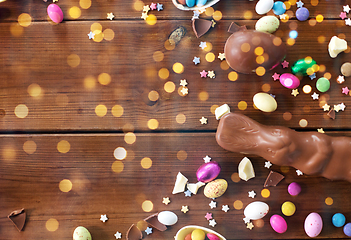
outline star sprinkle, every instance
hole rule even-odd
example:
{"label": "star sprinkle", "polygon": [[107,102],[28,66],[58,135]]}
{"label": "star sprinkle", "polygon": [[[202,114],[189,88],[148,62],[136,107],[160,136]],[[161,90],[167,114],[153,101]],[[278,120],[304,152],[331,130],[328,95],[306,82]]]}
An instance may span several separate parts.
{"label": "star sprinkle", "polygon": [[215,74],[214,71],[208,71],[208,75],[207,76],[211,78],[215,78]]}
{"label": "star sprinkle", "polygon": [[203,117],[199,120],[203,126],[203,124],[207,124],[207,118]]}
{"label": "star sprinkle", "polygon": [[114,16],[115,17],[113,13],[111,12],[112,13],[107,13],[107,19],[112,20],[113,20]]}
{"label": "star sprinkle", "polygon": [[212,20],[212,24],[211,27],[213,28],[216,24],[216,23],[212,18],[211,22]]}
{"label": "star sprinkle", "polygon": [[196,55],[193,60],[193,61],[195,64],[196,65],[200,63],[200,57],[196,57]]}
{"label": "star sprinkle", "polygon": [[163,4],[157,3],[157,11],[162,11],[163,9]]}
{"label": "star sprinkle", "polygon": [[117,231],[114,235],[116,238],[117,239],[121,239],[122,234],[121,233]]}
{"label": "star sprinkle", "polygon": [[58,0],[53,0],[53,3],[58,2]]}
{"label": "star sprinkle", "polygon": [[246,217],[244,217],[243,220],[245,224],[246,224],[250,222],[250,218]]}
{"label": "star sprinkle", "polygon": [[339,112],[341,109],[339,105],[334,105],[334,110],[335,112]]}
{"label": "star sprinkle", "polygon": [[275,72],[272,76],[274,81],[278,80],[280,78],[280,74],[276,73]]}
{"label": "star sprinkle", "polygon": [[141,18],[145,20],[146,20],[148,16],[147,13],[148,12],[143,12]]}
{"label": "star sprinkle", "polygon": [[324,111],[329,111],[330,109],[330,104],[329,106],[326,102],[322,107]]}
{"label": "star sprinkle", "polygon": [[209,205],[211,208],[211,209],[216,208],[216,202],[212,200]]}
{"label": "star sprinkle", "polygon": [[325,133],[323,129],[324,128],[320,128],[316,130],[318,131],[316,132],[321,133]]}
{"label": "star sprinkle", "polygon": [[187,87],[183,87],[180,91],[183,95],[184,96],[188,94],[188,88]]}
{"label": "star sprinkle", "polygon": [[169,197],[164,197],[162,203],[165,203],[163,204],[167,205],[171,202],[170,201]]}
{"label": "star sprinkle", "polygon": [[285,19],[289,16],[285,13],[280,15],[279,16],[281,20],[287,20]]}
{"label": "star sprinkle", "polygon": [[143,8],[143,12],[146,12],[147,13],[150,9],[149,5],[145,5]]}
{"label": "star sprinkle", "polygon": [[350,91],[347,86],[343,88],[342,89],[342,93],[346,95],[348,95],[349,91]]}
{"label": "star sprinkle", "polygon": [[216,219],[212,219],[210,220],[209,221],[209,225],[213,227],[217,224],[215,220]]}
{"label": "star sprinkle", "polygon": [[225,53],[219,53],[218,57],[222,62],[225,58]]}
{"label": "star sprinkle", "polygon": [[253,190],[248,192],[249,196],[249,197],[254,198],[255,198],[256,194]]}
{"label": "star sprinkle", "polygon": [[207,163],[211,161],[211,156],[210,158],[207,154],[203,159],[205,163]]}
{"label": "star sprinkle", "polygon": [[288,62],[285,60],[281,63],[283,68],[288,68],[289,62]]}
{"label": "star sprinkle", "polygon": [[351,19],[349,18],[345,20],[345,24],[349,26],[351,26]]}
{"label": "star sprinkle", "polygon": [[187,197],[191,197],[191,192],[192,191],[188,190],[184,192],[186,198]]}
{"label": "star sprinkle", "polygon": [[269,169],[272,165],[273,164],[269,161],[267,161],[266,160],[265,165],[264,167]]}
{"label": "star sprinkle", "polygon": [[94,39],[95,33],[91,32],[88,34],[87,34],[89,38],[90,39]]}
{"label": "star sprinkle", "polygon": [[211,220],[212,218],[212,213],[206,213],[205,217],[207,220]]}
{"label": "star sprinkle", "polygon": [[304,3],[300,0],[297,2],[296,3],[297,7],[299,8],[303,7]]}
{"label": "star sprinkle", "polygon": [[200,18],[199,17],[200,13],[198,10],[194,10],[196,11],[193,11],[193,15],[194,14],[192,18],[192,20]]}
{"label": "star sprinkle", "polygon": [[346,107],[344,104],[345,103],[342,103],[337,105],[340,107],[340,110],[344,111]]}
{"label": "star sprinkle", "polygon": [[291,95],[293,95],[295,97],[299,94],[298,89],[293,89],[291,93]]}
{"label": "star sprinkle", "polygon": [[189,83],[187,83],[186,79],[182,79],[184,80],[180,80],[180,86],[186,87],[185,86]]}
{"label": "star sprinkle", "polygon": [[152,228],[148,227],[147,228],[145,231],[147,235],[151,234],[152,232]]}
{"label": "star sprinkle", "polygon": [[229,206],[227,205],[222,205],[222,211],[227,212],[228,212],[229,208]]}
{"label": "star sprinkle", "polygon": [[100,221],[101,220],[102,222],[106,222],[108,219],[106,215],[105,213],[105,215],[101,215]]}
{"label": "star sprinkle", "polygon": [[309,76],[312,81],[315,77],[316,79],[316,74],[314,73],[310,75]]}
{"label": "star sprinkle", "polygon": [[349,5],[345,5],[344,7],[343,5],[343,11],[349,13],[350,9]]}
{"label": "star sprinkle", "polygon": [[206,78],[207,74],[208,73],[204,70],[200,72],[200,74],[202,78]]}
{"label": "star sprinkle", "polygon": [[314,100],[320,99],[319,98],[319,93],[318,95],[315,91],[311,96],[313,99]]}
{"label": "star sprinkle", "polygon": [[339,75],[336,81],[338,81],[336,82],[340,84],[343,83],[345,81],[344,76]]}
{"label": "star sprinkle", "polygon": [[253,223],[249,222],[248,224],[247,222],[247,228],[251,230],[252,230],[253,226],[254,227]]}
{"label": "star sprinkle", "polygon": [[343,21],[347,16],[345,12],[341,12],[339,16]]}
{"label": "star sprinkle", "polygon": [[150,5],[150,9],[153,10],[157,9],[157,5],[155,3],[151,3]]}
{"label": "star sprinkle", "polygon": [[205,49],[207,46],[206,42],[200,42],[200,43],[199,47],[203,49]]}
{"label": "star sprinkle", "polygon": [[188,206],[182,206],[181,210],[183,213],[187,213],[189,211]]}
{"label": "star sprinkle", "polygon": [[296,170],[296,172],[298,176],[303,175],[303,174],[300,170]]}

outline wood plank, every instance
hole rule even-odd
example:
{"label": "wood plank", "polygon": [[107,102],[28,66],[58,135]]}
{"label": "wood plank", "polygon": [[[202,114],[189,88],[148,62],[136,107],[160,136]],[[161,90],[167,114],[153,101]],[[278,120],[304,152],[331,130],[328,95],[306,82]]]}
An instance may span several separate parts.
{"label": "wood plank", "polygon": [[[154,229],[152,234],[144,239],[171,239],[180,228],[186,225],[194,224],[211,228],[222,234],[228,239],[295,239],[308,238],[303,229],[304,218],[311,212],[318,212],[323,218],[324,225],[320,238],[344,238],[342,229],[333,227],[331,223],[331,216],[337,212],[342,212],[349,220],[351,209],[347,199],[351,198],[350,183],[341,181],[333,182],[323,178],[314,176],[297,176],[294,168],[283,168],[273,165],[270,169],[284,174],[286,178],[276,187],[269,187],[270,195],[267,199],[261,196],[264,182],[269,172],[264,166],[264,159],[254,156],[249,156],[254,166],[256,177],[248,181],[235,182],[231,180],[243,155],[225,151],[218,146],[212,133],[184,134],[136,134],[136,143],[126,144],[123,134],[103,134],[9,135],[0,135],[0,205],[0,234],[4,240],[17,238],[26,239],[71,239],[73,231],[77,226],[85,226],[91,232],[93,239],[115,239],[113,235],[118,231],[122,233],[122,240],[131,224],[137,223],[151,214],[166,210],[174,211],[179,217],[178,223],[162,233]],[[191,197],[185,197],[183,193],[174,195],[171,194],[177,173],[181,172],[192,182],[196,182],[195,172],[207,154],[223,168],[218,178],[225,178],[229,185],[225,194],[216,200],[218,208],[212,209],[207,205],[211,202],[203,194],[203,189]],[[256,226],[250,231],[243,222],[243,207],[254,200],[268,202],[270,209],[268,215],[263,218],[263,227]],[[293,202],[297,209],[293,216],[285,218],[288,224],[288,231],[283,234],[275,233],[269,225],[269,217],[274,214],[281,214],[280,207],[282,203],[289,200]],[[24,231],[19,233],[6,217],[12,211],[22,207],[26,209],[28,216]],[[294,181],[298,182],[302,187],[301,194],[292,198],[287,192],[287,185]],[[127,157],[123,160],[115,160],[113,152],[118,147],[123,147],[127,152]],[[68,192],[60,191],[59,184],[64,178],[72,182],[72,189]],[[58,220],[58,229],[52,232],[45,229],[48,219]],[[63,140],[67,141],[70,147],[68,152],[62,153],[57,150],[58,143]],[[208,221],[203,217],[210,211],[218,224],[213,228],[208,225]],[[142,204],[146,200],[153,202],[153,209],[149,212],[143,211]],[[116,161],[125,167],[120,173],[112,172],[112,166]],[[150,158],[153,165],[145,170],[141,165],[143,158]],[[244,204],[242,209],[234,209],[233,204],[238,199]],[[99,220],[101,214],[106,214],[109,219],[105,224]],[[248,198],[248,193],[251,189],[257,193],[255,199]],[[167,206],[162,203],[163,198],[168,196],[172,202]],[[189,206],[189,212],[185,214],[180,211],[183,205]],[[221,211],[221,206],[228,204],[230,209],[227,213]],[[325,200],[328,196],[333,199],[333,205],[326,205]],[[351,136],[349,131],[344,135]]]}

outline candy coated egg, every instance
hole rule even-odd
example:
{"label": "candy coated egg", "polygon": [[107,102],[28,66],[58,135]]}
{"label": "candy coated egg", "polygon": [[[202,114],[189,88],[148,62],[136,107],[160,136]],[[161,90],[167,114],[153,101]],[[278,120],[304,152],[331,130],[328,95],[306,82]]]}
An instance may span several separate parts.
{"label": "candy coated egg", "polygon": [[309,17],[309,11],[308,9],[304,7],[299,7],[301,8],[298,8],[295,14],[297,19],[300,21],[304,21],[308,19]]}
{"label": "candy coated egg", "polygon": [[278,233],[282,233],[286,232],[287,228],[287,224],[284,218],[279,215],[275,214],[276,215],[272,215],[270,219],[270,224],[274,231],[276,231]]}
{"label": "candy coated egg", "polygon": [[286,216],[291,216],[295,213],[296,209],[295,205],[291,202],[289,201],[287,201],[283,203],[281,207],[282,213]]}
{"label": "candy coated egg", "polygon": [[167,226],[170,226],[176,224],[178,220],[178,218],[176,214],[170,211],[163,211],[158,214],[158,221],[163,224]]}
{"label": "candy coated egg", "polygon": [[347,223],[344,227],[343,230],[344,234],[349,237],[351,237],[351,223]]}
{"label": "candy coated egg", "polygon": [[92,239],[91,236],[90,232],[84,227],[82,226],[77,227],[74,231],[73,236],[73,240],[82,240],[82,239],[86,240],[90,240]]}
{"label": "candy coated egg", "polygon": [[344,226],[346,220],[345,216],[341,213],[338,213],[334,214],[332,218],[332,222],[335,227],[340,227]]}
{"label": "candy coated egg", "polygon": [[285,87],[290,89],[294,89],[298,87],[300,84],[300,80],[294,75],[290,73],[285,73],[280,75],[280,79],[279,79],[281,84]]}
{"label": "candy coated egg", "polygon": [[274,1],[272,0],[259,0],[256,5],[255,8],[256,12],[261,15],[262,15],[270,11],[272,8],[274,4]]}
{"label": "candy coated egg", "polygon": [[[244,31],[238,31],[232,34],[227,40],[224,49],[225,54],[227,63],[232,69],[238,72],[247,74],[251,73],[255,73],[258,67],[262,67],[267,71],[272,69],[279,65],[281,61],[285,58],[286,52],[286,47],[280,38],[268,33],[252,30],[248,30]],[[263,48],[264,52],[264,62],[259,64],[256,60],[257,56],[254,50],[258,47]]]}
{"label": "candy coated egg", "polygon": [[320,233],[322,230],[323,226],[323,222],[321,217],[318,213],[312,212],[307,216],[305,220],[304,227],[306,234],[310,237],[317,237]]}
{"label": "candy coated egg", "polygon": [[330,87],[330,83],[328,79],[324,77],[322,77],[318,79],[316,83],[316,87],[320,92],[324,92],[328,91]]}
{"label": "candy coated egg", "polygon": [[316,61],[309,57],[305,57],[307,58],[300,59],[298,60],[292,65],[291,70],[293,74],[300,74],[305,76],[313,74],[313,66],[317,65],[316,64]]}
{"label": "candy coated egg", "polygon": [[184,0],[178,0],[178,4],[179,3],[183,5],[186,5],[186,1]]}
{"label": "candy coated egg", "polygon": [[288,189],[288,193],[293,196],[297,196],[301,191],[301,187],[298,183],[294,182],[293,182],[289,184]]}
{"label": "candy coated egg", "polygon": [[347,76],[345,77],[351,76],[351,63],[349,62],[344,62],[346,63],[342,64],[341,69],[340,68],[342,75]]}
{"label": "candy coated egg", "polygon": [[212,233],[207,233],[206,235],[209,240],[220,240],[220,238],[216,235]]}
{"label": "candy coated egg", "polygon": [[197,6],[202,6],[206,4],[207,0],[197,0],[196,3]]}
{"label": "candy coated egg", "polygon": [[265,203],[260,201],[256,201],[249,204],[245,207],[244,212],[245,217],[246,217],[252,220],[255,220],[263,218],[268,212],[269,210],[269,206]]}
{"label": "candy coated egg", "polygon": [[58,5],[54,4],[51,4],[47,7],[47,11],[48,15],[53,22],[58,23],[62,22],[63,18],[63,13],[61,9]]}
{"label": "candy coated egg", "polygon": [[219,174],[221,170],[221,169],[218,163],[214,161],[211,161],[200,166],[197,171],[196,174],[198,181],[200,181],[206,183],[211,181],[215,179]]}
{"label": "candy coated egg", "polygon": [[192,240],[191,237],[191,233],[189,233],[189,235],[188,233],[184,239],[185,240]]}
{"label": "candy coated egg", "polygon": [[192,231],[191,236],[191,240],[204,240],[206,235],[205,236],[205,232],[203,230],[199,229],[196,229]]}
{"label": "candy coated egg", "polygon": [[255,27],[256,30],[262,32],[272,33],[276,31],[278,28],[280,23],[277,17],[273,16],[266,16],[262,17],[256,22]]}
{"label": "candy coated egg", "polygon": [[228,184],[226,180],[222,179],[218,179],[208,183],[207,184],[204,189],[204,195],[209,198],[217,198],[223,195],[225,192],[227,188]]}
{"label": "candy coated egg", "polygon": [[186,5],[189,7],[194,7],[195,5],[195,0],[186,0]]}
{"label": "candy coated egg", "polygon": [[253,100],[254,103],[256,107],[260,110],[264,112],[271,112],[275,111],[277,107],[277,103],[275,99],[270,95],[267,93],[258,93],[254,95]]}
{"label": "candy coated egg", "polygon": [[275,3],[274,1],[273,9],[273,13],[276,15],[281,15],[285,13],[286,11],[286,7],[284,3],[280,1],[276,1]]}

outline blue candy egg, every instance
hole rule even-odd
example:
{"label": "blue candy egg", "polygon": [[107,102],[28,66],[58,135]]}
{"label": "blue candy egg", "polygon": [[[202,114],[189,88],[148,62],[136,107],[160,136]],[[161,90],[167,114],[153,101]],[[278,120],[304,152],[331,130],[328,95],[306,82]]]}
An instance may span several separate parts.
{"label": "blue candy egg", "polygon": [[308,19],[309,17],[309,10],[307,8],[303,7],[299,8],[298,8],[295,15],[296,15],[296,18],[300,21],[304,21]]}
{"label": "blue candy egg", "polygon": [[196,5],[198,6],[202,6],[206,4],[207,0],[197,0]]}
{"label": "blue candy egg", "polygon": [[286,7],[284,3],[280,1],[276,1],[274,4],[272,10],[273,8],[273,13],[277,15],[281,15],[285,13],[286,11]]}
{"label": "blue candy egg", "polygon": [[186,0],[186,5],[189,7],[194,7],[195,5],[195,0]]}
{"label": "blue candy egg", "polygon": [[343,230],[345,235],[348,235],[346,236],[351,237],[351,223],[348,223],[344,226]]}
{"label": "blue candy egg", "polygon": [[345,223],[346,219],[344,215],[341,213],[338,213],[334,214],[332,218],[332,222],[335,227],[342,227]]}

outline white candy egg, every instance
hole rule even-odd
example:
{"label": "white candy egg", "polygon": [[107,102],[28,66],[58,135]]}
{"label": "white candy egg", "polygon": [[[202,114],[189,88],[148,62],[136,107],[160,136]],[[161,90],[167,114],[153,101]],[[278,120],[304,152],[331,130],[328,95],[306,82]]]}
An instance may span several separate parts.
{"label": "white candy egg", "polygon": [[254,95],[253,100],[255,106],[260,110],[264,112],[271,112],[275,111],[277,107],[277,103],[275,99],[270,95],[267,93],[258,93]]}
{"label": "white candy egg", "polygon": [[244,213],[245,217],[251,219],[251,220],[255,220],[263,218],[268,212],[269,210],[269,206],[265,203],[260,201],[256,201],[247,205],[245,209],[244,208]]}
{"label": "white candy egg", "polygon": [[255,26],[255,30],[263,32],[271,33],[275,32],[278,28],[280,24],[280,23],[277,17],[273,16],[264,16],[257,21]]}
{"label": "white candy egg", "polygon": [[158,214],[158,221],[163,224],[167,226],[173,225],[178,222],[178,218],[176,214],[170,211],[163,211]]}
{"label": "white candy egg", "polygon": [[271,10],[273,8],[274,2],[273,0],[259,0],[256,5],[255,9],[257,13],[261,15],[265,14]]}
{"label": "white candy egg", "polygon": [[90,232],[84,227],[82,226],[77,227],[74,231],[73,236],[73,240],[83,240],[81,239],[88,240],[92,240],[92,238]]}

